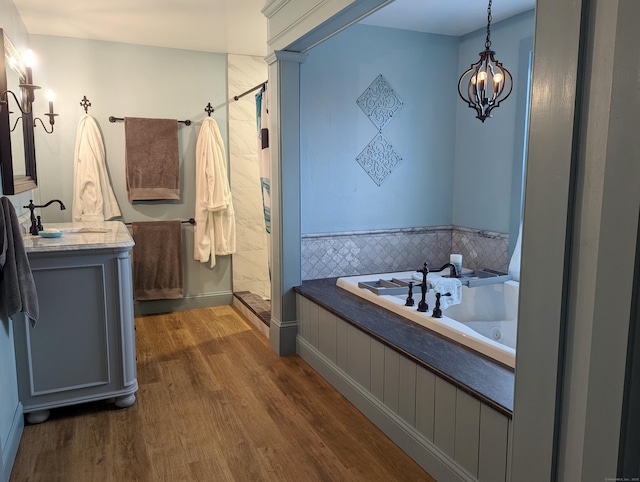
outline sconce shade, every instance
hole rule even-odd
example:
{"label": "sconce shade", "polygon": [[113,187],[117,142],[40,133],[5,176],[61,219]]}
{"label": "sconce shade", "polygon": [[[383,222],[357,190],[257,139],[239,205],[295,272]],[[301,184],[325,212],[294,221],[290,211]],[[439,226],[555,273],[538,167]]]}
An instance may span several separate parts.
{"label": "sconce shade", "polygon": [[471,66],[461,77],[458,84],[458,91],[461,98],[472,108],[476,110],[476,117],[483,122],[491,115],[491,111],[511,94],[513,83],[511,74],[500,62],[495,60],[495,52],[487,48],[480,55],[480,60]]}
{"label": "sconce shade", "polygon": [[458,92],[460,96],[471,108],[475,109],[477,113],[476,117],[483,122],[491,115],[491,111],[509,96],[512,90],[513,82],[511,74],[500,62],[495,59],[495,53],[491,48],[491,14],[492,0],[489,0],[487,11],[487,31],[484,51],[480,53],[480,60],[472,65],[460,78],[458,84]]}

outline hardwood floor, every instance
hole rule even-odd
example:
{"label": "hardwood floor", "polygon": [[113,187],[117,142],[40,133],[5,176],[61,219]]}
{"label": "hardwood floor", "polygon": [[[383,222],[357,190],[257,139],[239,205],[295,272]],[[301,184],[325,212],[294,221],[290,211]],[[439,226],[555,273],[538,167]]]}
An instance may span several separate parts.
{"label": "hardwood floor", "polygon": [[435,481],[301,359],[297,356],[279,357],[269,348],[267,340],[231,307],[225,306],[136,318],[139,390],[136,403],[128,409],[117,409],[108,400],[52,410],[50,419],[40,425],[26,425],[10,482],[44,481],[49,482],[204,481]]}

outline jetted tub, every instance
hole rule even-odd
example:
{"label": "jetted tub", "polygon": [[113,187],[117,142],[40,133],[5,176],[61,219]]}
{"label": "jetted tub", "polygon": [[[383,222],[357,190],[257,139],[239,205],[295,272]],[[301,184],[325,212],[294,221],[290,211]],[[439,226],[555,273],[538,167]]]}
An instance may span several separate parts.
{"label": "jetted tub", "polygon": [[381,280],[410,280],[416,271],[339,278],[336,282],[338,286],[463,345],[510,367],[515,367],[515,349],[516,343],[519,282],[511,280],[469,288],[462,286],[462,303],[444,309],[442,318],[433,318],[431,314],[435,304],[435,293],[431,289],[425,298],[430,308],[425,313],[416,310],[421,297],[420,282],[416,280],[413,290],[414,306],[405,307],[406,293],[396,294],[377,294],[369,289],[359,287],[359,283],[371,284]]}

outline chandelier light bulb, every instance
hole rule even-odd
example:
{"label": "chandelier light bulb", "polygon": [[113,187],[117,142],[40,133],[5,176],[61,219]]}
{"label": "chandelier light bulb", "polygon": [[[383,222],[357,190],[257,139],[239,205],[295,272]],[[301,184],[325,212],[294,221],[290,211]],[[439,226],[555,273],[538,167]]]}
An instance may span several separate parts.
{"label": "chandelier light bulb", "polygon": [[28,49],[25,54],[24,58],[26,67],[32,68],[35,66],[36,62],[36,58],[34,52],[30,49]]}

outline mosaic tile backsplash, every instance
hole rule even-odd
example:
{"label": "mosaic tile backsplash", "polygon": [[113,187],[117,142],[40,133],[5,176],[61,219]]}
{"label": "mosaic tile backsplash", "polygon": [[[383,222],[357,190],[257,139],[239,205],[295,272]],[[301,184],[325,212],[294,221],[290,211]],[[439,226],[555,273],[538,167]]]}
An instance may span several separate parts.
{"label": "mosaic tile backsplash", "polygon": [[319,234],[302,235],[302,280],[419,269],[426,260],[430,267],[439,267],[448,262],[450,253],[460,253],[463,257],[463,267],[473,269],[488,268],[507,272],[509,238],[507,234],[465,228],[454,226],[438,226],[434,227]]}

